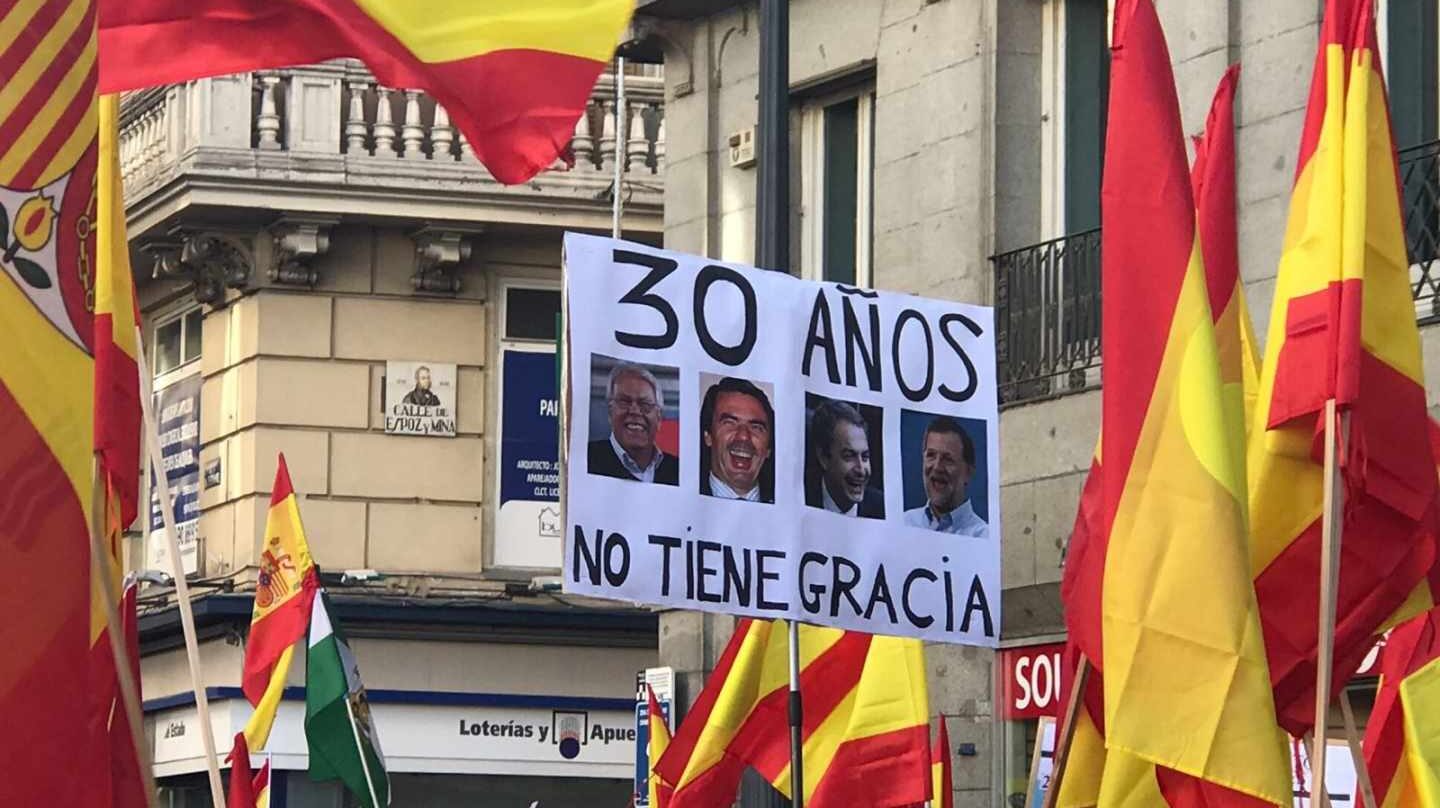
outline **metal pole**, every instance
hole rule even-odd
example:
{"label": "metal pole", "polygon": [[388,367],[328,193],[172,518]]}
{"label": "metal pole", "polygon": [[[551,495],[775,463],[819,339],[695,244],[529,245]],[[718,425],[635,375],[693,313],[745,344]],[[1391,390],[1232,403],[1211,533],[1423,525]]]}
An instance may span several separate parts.
{"label": "metal pole", "polygon": [[167,538],[176,598],[184,639],[192,689],[194,693],[212,800],[214,808],[225,808],[225,793],[222,782],[208,699],[202,676],[197,634],[195,626],[190,594],[179,546],[173,506],[163,460],[157,422],[151,401],[150,373],[142,354],[140,361],[141,383],[141,401],[145,446],[149,466],[158,487],[163,525]]}
{"label": "metal pole", "polygon": [[788,0],[761,0],[760,8],[758,148],[756,265],[765,269],[788,271],[790,198],[789,185]]}
{"label": "metal pole", "polygon": [[800,655],[799,622],[792,620],[788,622],[789,636],[789,715],[791,754],[791,804],[796,808],[803,808],[804,798],[802,718],[803,714],[799,681],[800,669]]}
{"label": "metal pole", "polygon": [[100,588],[108,623],[107,627],[120,700],[120,709],[129,725],[138,768],[147,806],[158,808],[156,786],[148,748],[145,743],[139,684],[134,675],[123,625],[118,606],[121,595],[116,589],[111,573],[112,561],[110,553],[105,547],[108,499],[97,452],[92,458],[92,487],[90,528],[92,575]]}
{"label": "metal pole", "polygon": [[612,193],[612,238],[621,238],[622,228],[621,222],[623,211],[622,177],[626,161],[625,156],[628,145],[626,98],[625,93],[625,58],[617,56],[615,71],[615,96],[616,136],[614,150],[614,159]]}
{"label": "metal pole", "polygon": [[[755,264],[759,267],[783,272],[789,269],[789,217],[790,213],[789,176],[789,95],[788,61],[789,41],[788,0],[760,0],[759,41],[758,155],[756,243]],[[799,682],[799,624],[789,621],[789,719],[791,738],[791,804],[797,808],[803,808],[805,792],[803,773],[802,703]]]}
{"label": "metal pole", "polygon": [[1325,781],[1327,724],[1332,682],[1333,650],[1342,530],[1342,515],[1344,494],[1338,468],[1338,453],[1340,445],[1348,439],[1348,412],[1337,416],[1336,402],[1332,397],[1325,404],[1324,467],[1324,507],[1322,521],[1321,584],[1319,602],[1315,723],[1311,761],[1313,777],[1312,792],[1316,808],[1327,808],[1329,799]]}

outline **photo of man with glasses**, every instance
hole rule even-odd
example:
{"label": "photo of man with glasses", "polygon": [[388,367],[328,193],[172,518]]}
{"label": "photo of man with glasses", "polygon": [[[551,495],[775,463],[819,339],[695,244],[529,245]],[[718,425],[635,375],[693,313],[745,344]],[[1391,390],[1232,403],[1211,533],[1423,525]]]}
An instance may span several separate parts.
{"label": "photo of man with glasses", "polygon": [[587,469],[590,474],[664,485],[678,485],[679,464],[678,457],[665,453],[656,443],[665,403],[660,383],[649,369],[637,364],[621,362],[610,368],[606,390],[606,401],[610,431],[609,437],[590,441],[587,447]]}

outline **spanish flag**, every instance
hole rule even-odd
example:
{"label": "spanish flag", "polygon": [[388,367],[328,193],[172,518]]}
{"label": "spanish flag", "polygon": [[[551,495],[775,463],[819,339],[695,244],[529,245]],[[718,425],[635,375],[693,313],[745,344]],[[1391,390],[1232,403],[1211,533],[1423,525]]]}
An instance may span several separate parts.
{"label": "spanish flag", "polygon": [[[99,99],[99,156],[96,193],[97,215],[97,247],[94,296],[93,342],[95,357],[94,382],[94,440],[104,511],[102,526],[107,554],[102,566],[117,594],[122,591],[124,528],[136,519],[140,460],[139,337],[136,301],[129,261],[118,155],[118,99],[112,95]],[[94,772],[115,771],[118,779],[95,791],[105,794],[111,806],[144,805],[145,795],[136,771],[136,754],[129,730],[111,645],[117,635],[107,624],[104,587],[98,579],[92,585],[90,697],[92,701],[92,742],[96,744]],[[138,659],[131,655],[134,682],[139,682]],[[125,614],[123,598],[118,612]]]}
{"label": "spanish flag", "polygon": [[1372,638],[1423,581],[1435,560],[1436,459],[1426,439],[1429,423],[1401,212],[1395,157],[1370,3],[1363,0],[1327,0],[1263,363],[1249,458],[1252,537],[1251,555],[1280,723],[1293,735],[1304,734],[1314,720],[1321,537],[1324,405],[1331,397],[1349,418],[1349,434],[1338,452],[1345,493],[1334,650],[1334,688],[1341,688],[1369,650]]}
{"label": "spanish flag", "polygon": [[[807,803],[818,808],[829,806],[911,806],[929,799],[928,704],[921,642],[802,625],[800,629],[801,687],[804,709],[802,733]],[[675,790],[670,808],[730,804],[744,768],[752,767],[784,794],[790,794],[790,752],[788,718],[788,638],[784,623],[743,620],[708,682],[655,769]]]}
{"label": "spanish flag", "polygon": [[953,775],[947,725],[943,714],[938,717],[939,724],[938,735],[931,749],[931,774],[932,778],[930,808],[954,808]]}
{"label": "spanish flag", "polygon": [[496,180],[509,184],[524,182],[554,162],[569,142],[597,78],[614,51],[630,19],[635,0],[225,0],[100,0],[100,91],[114,92],[229,73],[314,63],[339,57],[361,58],[384,86],[425,89],[444,107]]}
{"label": "spanish flag", "polygon": [[226,761],[231,765],[226,808],[257,808],[254,777],[252,771],[249,750],[244,733],[237,733],[234,739],[231,752],[227,756]]}
{"label": "spanish flag", "polygon": [[254,795],[255,808],[270,808],[270,802],[271,761],[267,755],[266,761],[252,779],[252,791]]}
{"label": "spanish flag", "polygon": [[1104,397],[1098,483],[1080,517],[1094,519],[1080,553],[1067,563],[1066,610],[1074,639],[1101,676],[1101,710],[1091,721],[1090,743],[1103,737],[1106,753],[1098,779],[1091,773],[1100,806],[1159,804],[1157,790],[1169,783],[1194,791],[1199,780],[1276,805],[1289,804],[1290,788],[1282,736],[1275,723],[1264,650],[1246,553],[1242,423],[1226,401],[1220,356],[1168,50],[1152,0],[1121,0],[1116,4],[1102,213],[1103,297],[1107,312],[1123,314],[1104,318]]}
{"label": "spanish flag", "polygon": [[260,557],[251,627],[245,649],[242,689],[255,709],[243,732],[250,748],[258,750],[265,746],[280,702],[297,643],[304,638],[311,616],[311,608],[318,586],[318,577],[308,547],[287,465],[282,453],[278,461]]}
{"label": "spanish flag", "polygon": [[87,697],[93,644],[90,541],[94,440],[93,290],[96,249],[94,226],[97,135],[94,4],[88,0],[13,3],[0,26],[0,243],[0,498],[0,552],[8,577],[0,592],[0,649],[0,715],[6,720],[0,750],[7,772],[5,798],[10,805],[88,806],[94,804],[89,782],[75,776],[76,762],[92,763],[94,702]]}
{"label": "spanish flag", "polygon": [[1440,805],[1440,609],[1433,610],[1410,620],[1391,631],[1384,647],[1381,662],[1381,681],[1366,729],[1363,745],[1367,767],[1370,771],[1379,808],[1435,808]]}
{"label": "spanish flag", "polygon": [[651,808],[668,808],[672,789],[655,770],[655,763],[660,760],[671,741],[670,729],[664,712],[652,688],[647,685],[648,747],[648,760],[650,767],[648,778],[648,803]]}
{"label": "spanish flag", "polygon": [[[1202,135],[1195,140],[1195,157],[1190,176],[1208,296],[1211,308],[1228,429],[1240,429],[1254,405],[1258,369],[1253,332],[1239,273],[1236,229],[1234,99],[1240,66],[1232,64],[1218,84]],[[1107,754],[1103,732],[1103,680],[1092,669],[1077,720],[1058,803],[1063,808],[1098,805],[1102,777],[1108,778],[1110,795],[1124,794],[1123,804],[1185,806],[1266,804],[1204,780],[1189,777],[1132,759],[1122,750],[1111,751],[1117,762],[1106,769]],[[1072,627],[1067,652],[1067,669],[1074,672],[1084,639],[1098,634],[1098,598],[1102,569],[1086,563],[1086,556],[1102,528],[1099,448],[1079,501],[1062,583],[1062,593]]]}

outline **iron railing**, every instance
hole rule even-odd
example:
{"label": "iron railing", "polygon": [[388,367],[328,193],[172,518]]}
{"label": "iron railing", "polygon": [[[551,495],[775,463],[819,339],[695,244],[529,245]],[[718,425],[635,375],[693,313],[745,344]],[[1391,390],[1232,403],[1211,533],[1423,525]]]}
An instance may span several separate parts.
{"label": "iron railing", "polygon": [[1411,268],[1411,282],[1418,320],[1422,325],[1440,322],[1440,140],[1399,151],[1398,160],[1404,210],[1404,223]]}
{"label": "iron railing", "polygon": [[[1101,350],[1100,229],[1062,237],[994,256],[1000,406],[1037,401],[1098,386]],[[1440,323],[1440,140],[1399,151],[1398,156],[1405,230],[1417,320],[1422,325]]]}
{"label": "iron railing", "polygon": [[1101,332],[1100,283],[1100,230],[1096,228],[994,256],[997,354],[1000,404],[1004,406],[1043,399],[1094,387],[1099,383]]}

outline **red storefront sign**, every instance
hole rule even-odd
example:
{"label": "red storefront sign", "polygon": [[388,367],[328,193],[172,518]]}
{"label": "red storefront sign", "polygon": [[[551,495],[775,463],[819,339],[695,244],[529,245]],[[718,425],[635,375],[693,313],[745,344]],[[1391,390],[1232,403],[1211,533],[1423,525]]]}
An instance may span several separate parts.
{"label": "red storefront sign", "polygon": [[[1064,642],[1002,649],[998,656],[999,669],[997,702],[1000,720],[1024,720],[1048,716],[1058,718],[1060,706],[1070,682],[1070,672],[1064,668]],[[1355,676],[1357,678],[1378,676],[1380,655],[1385,641],[1381,637],[1365,658]]]}
{"label": "red storefront sign", "polygon": [[1064,670],[1064,643],[1002,649],[999,653],[998,708],[1001,720],[1023,720],[1045,716],[1058,717],[1060,704],[1065,695],[1065,687],[1069,685],[1069,672]]}

